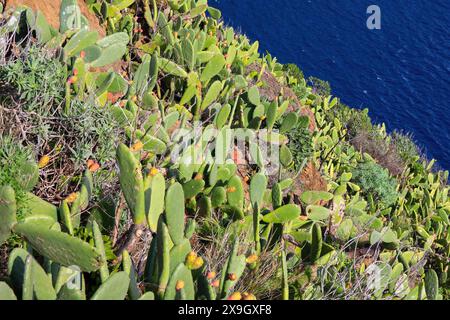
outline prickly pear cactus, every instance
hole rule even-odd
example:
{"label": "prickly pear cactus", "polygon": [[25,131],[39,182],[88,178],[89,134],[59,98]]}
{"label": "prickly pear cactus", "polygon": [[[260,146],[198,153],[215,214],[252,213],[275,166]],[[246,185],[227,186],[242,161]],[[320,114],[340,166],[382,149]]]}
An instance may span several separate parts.
{"label": "prickly pear cactus", "polygon": [[79,7],[76,0],[62,0],[60,10],[60,33],[64,33],[69,30],[80,29],[84,26],[86,26],[85,18],[82,15]]}
{"label": "prickly pear cactus", "polygon": [[29,223],[20,223],[15,225],[14,231],[27,239],[33,248],[45,257],[64,266],[78,266],[82,271],[91,272],[98,270],[104,263],[101,256],[96,249],[79,239],[58,231],[50,230],[40,225]]}
{"label": "prickly pear cactus", "polygon": [[160,216],[164,210],[164,202],[166,190],[165,179],[163,175],[159,172],[153,176],[151,172],[146,178],[144,182],[145,192],[145,201],[147,217],[147,221],[150,228],[153,232],[157,232],[158,221]]}
{"label": "prickly pear cactus", "polygon": [[1,220],[0,227],[0,245],[4,243],[9,237],[11,233],[11,229],[16,222],[16,212],[17,208],[14,190],[8,186],[0,187],[0,222]]}
{"label": "prickly pear cactus", "polygon": [[124,270],[113,275],[106,280],[97,290],[92,297],[91,300],[124,300],[127,295],[130,280],[128,275]]}
{"label": "prickly pear cactus", "polygon": [[0,301],[13,301],[17,300],[17,298],[14,292],[8,285],[6,282],[0,282]]}
{"label": "prickly pear cactus", "polygon": [[183,288],[185,296],[183,298],[179,298],[179,300],[194,300],[195,296],[194,285],[192,276],[192,272],[181,262],[175,269],[171,276],[164,294],[164,300],[177,300],[177,291],[182,290],[180,289],[177,290],[177,283],[179,284],[182,280],[183,286],[184,284]]}
{"label": "prickly pear cactus", "polygon": [[132,152],[126,145],[120,144],[117,150],[117,155],[120,171],[119,180],[128,206],[133,214],[133,219],[136,224],[141,224],[145,222],[146,215],[145,212],[145,202],[144,185],[141,165]]}
{"label": "prickly pear cactus", "polygon": [[168,188],[166,196],[165,209],[165,215],[167,223],[168,230],[171,238],[175,245],[181,244],[184,238],[185,220],[185,205],[184,200],[185,198],[183,188],[180,183],[175,183]]}

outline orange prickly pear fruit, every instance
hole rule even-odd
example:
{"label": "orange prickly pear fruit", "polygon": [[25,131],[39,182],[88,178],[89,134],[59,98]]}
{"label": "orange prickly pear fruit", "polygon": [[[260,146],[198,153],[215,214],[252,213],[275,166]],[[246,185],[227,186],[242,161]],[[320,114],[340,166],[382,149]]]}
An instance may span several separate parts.
{"label": "orange prickly pear fruit", "polygon": [[131,146],[130,150],[133,152],[136,152],[142,150],[143,146],[144,146],[142,142],[139,140],[138,140]]}
{"label": "orange prickly pear fruit", "polygon": [[78,198],[78,194],[76,193],[71,193],[66,199],[66,200],[68,203],[72,203],[76,201],[75,200]]}

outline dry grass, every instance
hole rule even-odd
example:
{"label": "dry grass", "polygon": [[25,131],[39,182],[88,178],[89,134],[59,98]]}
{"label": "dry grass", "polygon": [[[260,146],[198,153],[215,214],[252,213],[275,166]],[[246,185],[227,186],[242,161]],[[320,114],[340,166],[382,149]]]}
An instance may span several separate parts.
{"label": "dry grass", "polygon": [[403,171],[405,167],[405,164],[398,153],[396,147],[388,142],[377,137],[367,132],[362,131],[358,133],[351,141],[352,145],[358,150],[364,153],[370,154],[380,165],[389,170],[390,173],[394,176],[399,176]]}

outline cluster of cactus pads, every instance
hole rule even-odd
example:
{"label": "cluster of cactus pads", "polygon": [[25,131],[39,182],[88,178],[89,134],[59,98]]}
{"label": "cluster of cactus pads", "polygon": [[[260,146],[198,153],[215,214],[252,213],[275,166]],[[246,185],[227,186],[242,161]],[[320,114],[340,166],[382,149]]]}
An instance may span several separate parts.
{"label": "cluster of cactus pads", "polygon": [[[19,40],[31,33],[45,47],[56,49],[67,68],[65,112],[69,116],[76,98],[112,114],[123,129],[123,142],[117,146],[117,176],[127,212],[137,230],[149,230],[152,235],[144,272],[139,272],[129,252],[121,249],[116,264],[109,260],[105,240],[110,234],[90,215],[95,189],[95,171],[88,168],[80,178],[77,192],[70,195],[57,207],[31,194],[38,181],[40,167],[32,162],[21,168],[21,186],[26,193],[27,216],[19,216],[15,190],[10,186],[0,186],[0,245],[15,235],[23,239],[24,248],[14,248],[9,255],[7,280],[0,282],[0,299],[75,300],[129,300],[255,299],[255,294],[235,292],[246,273],[258,277],[262,254],[277,262],[279,273],[272,275],[278,283],[275,296],[285,299],[320,299],[332,292],[338,297],[374,298],[393,297],[397,299],[442,299],[447,286],[450,233],[448,188],[441,183],[449,178],[447,173],[432,173],[432,163],[406,169],[404,175],[409,184],[398,184],[398,201],[390,207],[383,207],[372,198],[364,198],[363,187],[353,182],[351,170],[362,161],[375,161],[352,147],[343,138],[347,129],[337,120],[328,122],[324,115],[336,106],[338,99],[316,95],[311,88],[283,71],[283,66],[269,55],[261,57],[258,52],[259,46],[223,24],[220,11],[208,5],[207,0],[133,1],[89,1],[90,7],[106,26],[108,35],[103,38],[90,29],[75,0],[62,0],[59,31],[47,24],[42,14],[23,7],[12,13],[14,23],[0,24],[0,32],[12,34]],[[280,146],[278,172],[269,174],[270,160],[265,158],[258,145],[249,143],[253,164],[239,165],[236,154],[218,161],[172,163],[170,154],[183,137],[175,129],[191,129],[198,120],[203,124],[204,135],[185,147],[180,159],[188,159],[194,150],[205,151],[209,145],[208,129],[214,129],[218,139],[226,140],[226,130],[237,129],[251,141],[260,130],[265,130],[264,141]],[[212,269],[213,263],[192,248],[202,225],[219,218],[221,227],[232,233],[228,255],[218,271]],[[313,153],[304,163],[296,163],[295,152],[288,147],[291,131],[311,129]],[[319,165],[326,187],[299,191],[298,182],[307,161]],[[294,84],[304,89],[304,95],[295,97],[288,94],[289,86]],[[352,290],[352,282],[362,280],[369,289],[361,293]],[[356,263],[350,253],[362,251],[371,256]],[[89,228],[93,242],[79,236],[80,228]],[[277,82],[281,89],[272,93],[267,78]],[[378,276],[375,287],[369,282],[374,270]],[[85,284],[97,276],[99,284]],[[219,158],[224,150],[215,149],[215,157]],[[385,128],[381,125],[378,131],[386,136]]]}

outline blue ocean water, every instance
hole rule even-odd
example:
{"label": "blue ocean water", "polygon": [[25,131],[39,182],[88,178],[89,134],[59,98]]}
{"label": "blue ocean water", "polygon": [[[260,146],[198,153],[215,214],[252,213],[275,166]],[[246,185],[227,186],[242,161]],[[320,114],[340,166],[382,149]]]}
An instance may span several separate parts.
{"label": "blue ocean water", "polygon": [[[429,158],[436,158],[441,167],[450,170],[450,0],[423,1],[419,0],[332,0],[209,0],[210,5],[221,9],[225,22],[246,34],[251,40],[259,40],[262,53],[268,51],[283,63],[297,63],[307,76],[314,76],[330,82],[334,95],[340,97],[343,102],[355,108],[368,108],[374,121],[387,123],[388,130],[398,129],[410,132]],[[366,25],[368,7],[374,4],[381,8],[381,30],[369,30]]]}

